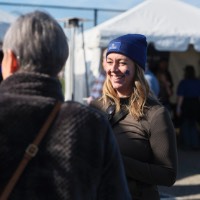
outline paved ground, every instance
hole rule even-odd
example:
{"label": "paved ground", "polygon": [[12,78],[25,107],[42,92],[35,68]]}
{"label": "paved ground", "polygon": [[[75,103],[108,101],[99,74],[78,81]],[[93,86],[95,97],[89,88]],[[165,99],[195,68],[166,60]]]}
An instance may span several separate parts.
{"label": "paved ground", "polygon": [[179,162],[178,171],[178,175],[176,183],[171,187],[159,187],[159,191],[160,191],[163,197],[160,199],[165,200],[200,200],[200,151],[186,151],[178,149],[178,158]]}

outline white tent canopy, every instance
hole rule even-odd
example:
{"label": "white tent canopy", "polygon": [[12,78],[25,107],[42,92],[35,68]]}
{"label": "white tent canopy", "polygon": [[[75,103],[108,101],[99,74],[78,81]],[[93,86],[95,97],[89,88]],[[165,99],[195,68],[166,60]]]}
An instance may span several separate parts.
{"label": "white tent canopy", "polygon": [[99,46],[103,46],[107,45],[110,40],[117,36],[128,33],[141,33],[147,36],[148,42],[153,42],[157,50],[180,51],[184,51],[188,48],[188,44],[193,44],[195,49],[200,52],[200,28],[199,24],[200,16],[200,10],[195,7],[185,3],[178,0],[146,0],[146,1],[114,18],[113,18],[90,30],[86,34],[86,41],[90,47]]}
{"label": "white tent canopy", "polygon": [[[199,57],[200,45],[200,9],[185,3],[179,0],[145,0],[145,1],[129,10],[89,30],[84,33],[85,41],[85,52],[88,70],[90,75],[89,84],[91,81],[91,77],[96,77],[98,74],[98,69],[101,64],[100,59],[101,49],[106,47],[111,39],[127,33],[140,33],[146,35],[148,43],[153,43],[155,48],[160,51],[169,51],[173,53],[188,51],[189,45],[193,45],[193,49],[190,52],[190,56],[194,51],[196,56],[192,56],[193,60],[187,61],[189,60],[176,60],[174,55],[172,55],[172,61],[175,63],[170,63],[174,67],[180,64],[184,66],[187,64],[199,65],[200,55]],[[81,73],[85,73],[83,63],[80,58],[84,53],[80,46],[77,46],[75,58],[75,73],[79,78],[76,83],[80,88],[75,87],[75,99],[81,102],[83,97],[85,97],[85,89],[80,87],[80,80]],[[182,71],[178,73],[179,79],[182,78]],[[82,84],[85,88],[85,84],[83,81]],[[178,56],[178,58],[183,58],[182,56]],[[177,74],[174,75],[177,80]],[[81,74],[83,78],[85,75]]]}

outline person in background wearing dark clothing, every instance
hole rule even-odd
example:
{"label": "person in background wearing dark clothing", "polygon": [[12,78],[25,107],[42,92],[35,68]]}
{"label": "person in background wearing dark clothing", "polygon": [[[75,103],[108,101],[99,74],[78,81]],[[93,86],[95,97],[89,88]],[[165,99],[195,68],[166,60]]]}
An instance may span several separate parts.
{"label": "person in background wearing dark clothing", "polygon": [[6,34],[3,43],[3,48],[4,56],[2,66],[3,80],[0,86],[0,168],[1,176],[0,187],[1,192],[17,167],[23,156],[26,148],[33,140],[57,101],[63,102],[60,110],[50,129],[42,141],[38,152],[28,165],[25,170],[10,196],[10,200],[110,200],[131,200],[125,176],[124,170],[118,146],[109,123],[100,112],[76,102],[64,102],[64,97],[62,91],[61,84],[57,76],[65,64],[69,54],[67,39],[63,30],[56,20],[52,18],[49,14],[39,11],[35,11],[21,16],[11,25]]}
{"label": "person in background wearing dark clothing", "polygon": [[156,97],[158,97],[160,91],[160,87],[159,82],[157,78],[154,74],[149,68],[148,64],[146,64],[145,74],[143,75],[145,75],[145,79],[146,79],[149,85],[150,90],[151,90]]}
{"label": "person in background wearing dark clothing", "polygon": [[169,186],[173,185],[176,179],[177,171],[177,157],[176,134],[168,111],[157,99],[150,91],[148,84],[144,76],[147,52],[147,44],[145,35],[135,34],[127,34],[113,40],[109,43],[106,60],[106,71],[107,75],[103,89],[103,96],[98,100],[91,102],[91,106],[101,110],[109,119],[112,126],[120,148],[130,191],[132,195],[132,199],[143,200],[159,200],[160,196],[156,185],[162,185]]}
{"label": "person in background wearing dark clothing", "polygon": [[163,58],[162,58],[159,60],[158,67],[156,70],[156,75],[159,81],[160,89],[160,91],[158,97],[161,103],[170,111],[171,111],[171,103],[170,98],[173,94],[173,80],[171,74],[168,69],[169,66],[168,61],[167,59]]}
{"label": "person in background wearing dark clothing", "polygon": [[178,85],[177,92],[177,104],[176,113],[179,118],[180,116],[180,133],[182,144],[184,149],[200,149],[200,136],[197,128],[197,124],[199,120],[200,116],[200,80],[196,78],[195,71],[194,67],[191,65],[187,65],[184,70],[184,79],[180,81]]}

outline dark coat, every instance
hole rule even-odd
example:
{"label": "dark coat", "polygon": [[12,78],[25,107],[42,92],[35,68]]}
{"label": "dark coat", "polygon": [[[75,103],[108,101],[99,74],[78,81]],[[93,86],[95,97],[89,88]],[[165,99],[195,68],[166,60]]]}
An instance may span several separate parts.
{"label": "dark coat", "polygon": [[[67,102],[63,104],[58,116],[47,134],[41,143],[38,154],[31,160],[20,179],[11,195],[11,200],[58,200],[60,199],[65,200],[125,200],[130,198],[124,173],[120,155],[115,139],[108,123],[101,114],[83,105],[73,102]],[[16,168],[21,159],[28,144],[32,142],[57,100],[63,101],[63,97],[60,82],[56,79],[51,78],[45,75],[29,73],[16,73],[1,83],[0,88],[0,188],[2,189]]]}

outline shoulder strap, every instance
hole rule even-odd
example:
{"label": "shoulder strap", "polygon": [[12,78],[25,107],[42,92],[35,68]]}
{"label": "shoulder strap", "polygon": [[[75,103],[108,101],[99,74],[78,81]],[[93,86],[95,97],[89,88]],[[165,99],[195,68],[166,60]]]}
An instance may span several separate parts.
{"label": "shoulder strap", "polygon": [[52,111],[45,122],[37,135],[32,143],[28,145],[28,146],[25,152],[24,156],[18,166],[14,173],[7,184],[2,193],[0,197],[0,200],[7,200],[9,196],[16,184],[20,177],[27,165],[30,160],[36,155],[38,151],[38,147],[43,138],[47,132],[50,126],[57,114],[60,109],[61,105],[61,102],[57,102]]}
{"label": "shoulder strap", "polygon": [[[120,111],[114,114],[113,116],[109,118],[109,114],[108,117],[108,118],[112,127],[113,127],[121,120],[129,113],[129,110],[125,107],[123,107]],[[150,126],[148,121],[146,120],[148,119],[142,119],[141,118],[140,123],[144,131],[144,133],[146,137],[147,138],[149,139],[151,135],[150,130]],[[106,113],[108,114],[110,113]]]}
{"label": "shoulder strap", "polygon": [[129,113],[128,109],[125,107],[121,109],[120,110],[120,111],[115,114],[110,120],[110,125],[111,123],[112,127],[122,119]]}

